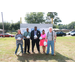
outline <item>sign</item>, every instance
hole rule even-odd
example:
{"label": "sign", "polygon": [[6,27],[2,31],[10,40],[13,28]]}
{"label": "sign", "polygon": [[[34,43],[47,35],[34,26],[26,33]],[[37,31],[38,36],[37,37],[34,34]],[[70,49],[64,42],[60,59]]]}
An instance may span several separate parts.
{"label": "sign", "polygon": [[46,35],[49,29],[49,27],[53,27],[53,24],[20,24],[20,29],[22,34],[24,34],[24,33],[26,30],[26,28],[29,28],[29,32],[30,32],[35,29],[33,28],[36,26],[37,26],[37,30],[39,30],[42,34],[42,30],[45,30]]}

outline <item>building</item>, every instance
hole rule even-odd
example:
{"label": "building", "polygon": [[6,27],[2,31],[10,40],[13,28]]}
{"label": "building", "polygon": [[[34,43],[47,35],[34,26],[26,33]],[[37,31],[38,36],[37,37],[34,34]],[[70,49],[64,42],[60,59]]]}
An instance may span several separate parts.
{"label": "building", "polygon": [[0,35],[3,31],[3,29],[0,29]]}
{"label": "building", "polygon": [[[3,29],[0,29],[0,34],[3,33]],[[5,30],[4,31],[5,33]]]}

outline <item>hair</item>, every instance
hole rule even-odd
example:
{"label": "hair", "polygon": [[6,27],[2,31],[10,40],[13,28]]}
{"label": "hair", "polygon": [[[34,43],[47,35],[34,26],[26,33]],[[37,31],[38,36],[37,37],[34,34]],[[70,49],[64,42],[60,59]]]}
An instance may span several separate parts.
{"label": "hair", "polygon": [[20,28],[19,30],[18,28],[17,34],[18,36],[18,31],[20,30],[20,34],[22,35]]}
{"label": "hair", "polygon": [[41,31],[46,31],[44,29]]}
{"label": "hair", "polygon": [[45,35],[45,30],[43,28],[42,32],[43,32],[43,30]]}
{"label": "hair", "polygon": [[53,28],[51,27],[48,28],[53,30]]}
{"label": "hair", "polygon": [[37,26],[33,27],[36,28],[37,28]]}
{"label": "hair", "polygon": [[29,29],[27,26],[26,30]]}

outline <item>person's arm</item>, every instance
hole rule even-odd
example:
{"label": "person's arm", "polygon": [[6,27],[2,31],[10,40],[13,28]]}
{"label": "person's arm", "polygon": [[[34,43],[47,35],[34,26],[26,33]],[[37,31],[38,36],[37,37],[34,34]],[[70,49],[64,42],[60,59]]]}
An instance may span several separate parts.
{"label": "person's arm", "polygon": [[48,37],[48,32],[45,39],[45,41]]}
{"label": "person's arm", "polygon": [[31,31],[30,33],[30,40],[31,38]]}
{"label": "person's arm", "polygon": [[40,30],[39,32],[40,36],[39,37],[41,36]]}
{"label": "person's arm", "polygon": [[24,38],[26,38],[25,34],[26,34],[24,31]]}
{"label": "person's arm", "polygon": [[32,30],[31,32],[31,41],[32,39]]}
{"label": "person's arm", "polygon": [[15,36],[16,41],[17,39],[18,41],[17,37],[17,33]]}
{"label": "person's arm", "polygon": [[23,39],[23,35],[22,34],[22,38],[21,41]]}

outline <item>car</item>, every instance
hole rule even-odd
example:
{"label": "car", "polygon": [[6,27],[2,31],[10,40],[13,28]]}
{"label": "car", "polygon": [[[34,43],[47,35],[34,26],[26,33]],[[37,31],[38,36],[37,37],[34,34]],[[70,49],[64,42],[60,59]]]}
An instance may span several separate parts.
{"label": "car", "polygon": [[75,30],[73,31],[69,31],[71,32],[66,33],[66,35],[71,35],[72,32],[75,32]]}
{"label": "car", "polygon": [[[5,37],[13,37],[15,36],[9,33],[4,33]],[[1,35],[0,33],[0,37],[3,37],[3,32]]]}
{"label": "car", "polygon": [[75,32],[71,32],[71,36],[75,36]]}
{"label": "car", "polygon": [[65,33],[61,31],[56,33],[58,37],[59,36],[66,36],[66,33]]}
{"label": "car", "polygon": [[66,34],[66,35],[70,35],[72,31],[71,31],[67,33]]}

